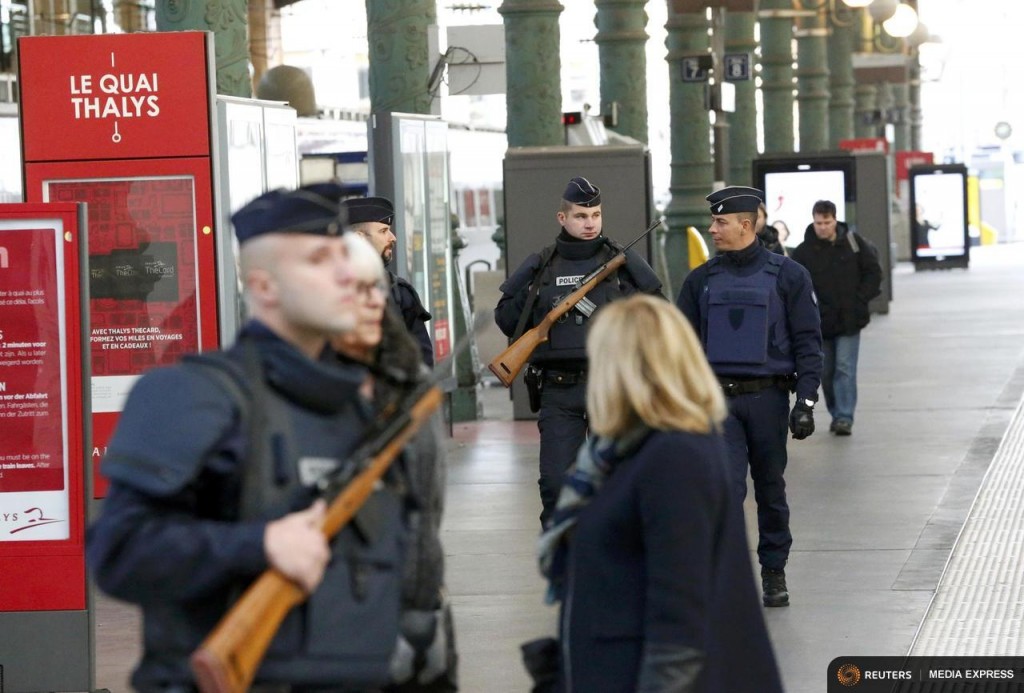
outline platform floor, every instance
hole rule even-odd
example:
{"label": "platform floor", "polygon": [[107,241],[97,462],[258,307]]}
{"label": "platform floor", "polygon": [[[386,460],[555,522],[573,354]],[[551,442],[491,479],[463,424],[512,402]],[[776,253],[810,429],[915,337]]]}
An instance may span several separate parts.
{"label": "platform floor", "polygon": [[[944,632],[929,624],[942,609],[929,609],[954,547],[1024,391],[1024,243],[973,249],[970,269],[920,272],[903,263],[894,270],[891,312],[876,316],[862,336],[857,419],[851,438],[830,436],[827,413],[817,415],[818,432],[806,441],[791,441],[787,475],[794,541],[788,572],[792,606],[765,612],[788,693],[817,693],[825,689],[827,664],[840,655],[907,655],[918,632]],[[504,390],[485,388],[481,395],[485,419],[455,426],[449,446],[450,475],[444,529],[448,580],[454,604],[461,661],[462,690],[472,693],[521,693],[529,689],[518,655],[518,643],[554,631],[555,610],[542,604],[543,587],[533,557],[539,507],[536,486],[537,431],[534,422],[515,422]],[[99,596],[96,603],[96,686],[117,693],[128,691],[127,676],[138,653],[138,620],[133,608]],[[755,538],[752,501],[747,501],[748,532]],[[1015,535],[989,536],[995,550]],[[1017,604],[1007,604],[1005,618],[1013,618]]]}

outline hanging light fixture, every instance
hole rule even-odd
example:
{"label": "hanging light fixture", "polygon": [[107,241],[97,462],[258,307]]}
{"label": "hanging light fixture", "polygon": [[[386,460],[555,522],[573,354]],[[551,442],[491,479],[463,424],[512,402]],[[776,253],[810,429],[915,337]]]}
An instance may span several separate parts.
{"label": "hanging light fixture", "polygon": [[883,22],[892,17],[900,4],[898,0],[875,0],[868,5],[868,13],[875,22]]}
{"label": "hanging light fixture", "polygon": [[882,23],[883,29],[892,36],[899,38],[904,38],[910,36],[918,26],[918,16],[916,11],[910,6],[904,3],[900,3],[896,8],[892,16]]}
{"label": "hanging light fixture", "polygon": [[844,4],[852,8],[861,8],[866,7],[871,4],[874,0],[843,0]]}

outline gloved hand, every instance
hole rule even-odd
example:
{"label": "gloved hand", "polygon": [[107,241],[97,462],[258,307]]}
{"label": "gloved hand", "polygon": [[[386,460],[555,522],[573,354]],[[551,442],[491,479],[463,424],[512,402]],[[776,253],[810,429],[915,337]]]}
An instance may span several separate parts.
{"label": "gloved hand", "polygon": [[697,680],[703,668],[705,658],[704,653],[699,650],[681,645],[649,642],[644,647],[636,689],[636,693],[693,693],[697,685]]}
{"label": "gloved hand", "polygon": [[815,429],[813,417],[813,408],[806,405],[802,400],[798,399],[794,405],[789,417],[789,427],[794,439],[801,440],[806,438],[813,434]]}

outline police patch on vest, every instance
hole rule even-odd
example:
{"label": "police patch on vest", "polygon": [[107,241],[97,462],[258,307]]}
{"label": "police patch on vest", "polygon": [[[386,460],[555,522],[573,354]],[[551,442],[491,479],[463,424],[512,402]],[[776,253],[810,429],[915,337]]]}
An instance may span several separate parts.
{"label": "police patch on vest", "polygon": [[569,276],[560,276],[556,278],[556,286],[573,286],[582,279],[584,275],[571,275]]}
{"label": "police patch on vest", "polygon": [[304,486],[314,486],[319,480],[339,467],[339,461],[333,458],[313,457],[303,457],[298,460],[298,470],[300,483]]}

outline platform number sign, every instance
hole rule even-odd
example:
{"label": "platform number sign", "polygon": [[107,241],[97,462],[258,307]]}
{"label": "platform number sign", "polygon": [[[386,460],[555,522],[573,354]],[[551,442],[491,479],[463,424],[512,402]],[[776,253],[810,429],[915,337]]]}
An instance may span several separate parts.
{"label": "platform number sign", "polygon": [[745,81],[751,79],[750,60],[750,53],[732,53],[724,55],[724,61],[725,73],[724,77],[726,81]]}
{"label": "platform number sign", "polygon": [[684,82],[702,82],[707,81],[709,73],[707,57],[703,56],[688,56],[682,58],[682,78]]}

